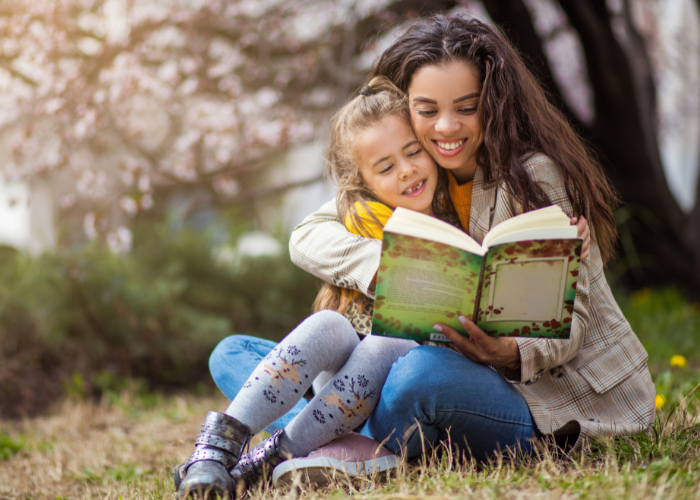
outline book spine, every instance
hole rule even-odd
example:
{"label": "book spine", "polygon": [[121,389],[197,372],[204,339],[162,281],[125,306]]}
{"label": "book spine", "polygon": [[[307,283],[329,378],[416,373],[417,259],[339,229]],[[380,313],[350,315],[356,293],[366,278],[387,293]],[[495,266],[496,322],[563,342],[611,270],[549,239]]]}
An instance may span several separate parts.
{"label": "book spine", "polygon": [[478,316],[480,312],[479,306],[480,304],[483,286],[484,275],[488,252],[484,256],[481,263],[481,267],[476,296],[474,310],[472,320],[475,324],[478,322]]}

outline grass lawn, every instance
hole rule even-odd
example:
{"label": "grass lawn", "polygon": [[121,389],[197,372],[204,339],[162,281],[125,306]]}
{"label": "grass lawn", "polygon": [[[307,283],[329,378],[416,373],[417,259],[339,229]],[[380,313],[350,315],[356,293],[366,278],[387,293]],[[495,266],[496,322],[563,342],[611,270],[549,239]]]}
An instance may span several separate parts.
{"label": "grass lawn", "polygon": [[[641,291],[618,299],[632,325],[649,352],[649,362],[657,388],[658,417],[653,434],[597,444],[593,450],[575,457],[555,459],[548,455],[522,462],[497,461],[485,467],[432,457],[422,463],[403,466],[397,477],[383,484],[370,479],[350,485],[341,478],[324,491],[260,489],[251,493],[251,498],[341,497],[352,495],[370,499],[457,498],[492,499],[557,499],[562,498],[658,500],[677,498],[700,498],[700,406],[695,394],[685,398],[700,381],[700,305],[689,303],[673,291]],[[222,396],[167,396],[145,394],[136,387],[118,394],[106,394],[100,403],[68,400],[48,416],[22,421],[0,421],[0,499],[64,499],[71,498],[148,499],[175,498],[169,469],[189,456],[203,417],[208,409],[224,410],[227,403]]]}

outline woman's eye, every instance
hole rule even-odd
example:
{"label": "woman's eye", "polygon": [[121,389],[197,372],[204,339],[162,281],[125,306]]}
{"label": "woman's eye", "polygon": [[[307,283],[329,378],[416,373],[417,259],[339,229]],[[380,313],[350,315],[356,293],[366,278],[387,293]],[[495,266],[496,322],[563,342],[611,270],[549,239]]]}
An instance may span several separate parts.
{"label": "woman's eye", "polygon": [[475,112],[477,109],[476,105],[475,107],[465,108],[461,108],[459,111],[462,113],[469,114]]}
{"label": "woman's eye", "polygon": [[434,110],[420,110],[416,109],[415,111],[418,115],[425,116],[432,116],[436,114],[436,111]]}

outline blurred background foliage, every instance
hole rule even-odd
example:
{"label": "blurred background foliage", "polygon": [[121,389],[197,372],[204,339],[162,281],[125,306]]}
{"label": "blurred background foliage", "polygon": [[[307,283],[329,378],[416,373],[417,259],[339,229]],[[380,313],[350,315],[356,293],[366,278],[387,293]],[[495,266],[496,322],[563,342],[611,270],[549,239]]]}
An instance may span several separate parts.
{"label": "blurred background foliage", "polygon": [[[233,259],[216,258],[213,252],[215,239],[221,240],[222,234],[185,228],[173,233],[167,223],[142,220],[135,225],[137,241],[131,254],[117,255],[103,245],[94,244],[70,251],[48,253],[34,259],[4,247],[0,267],[0,414],[5,416],[26,414],[41,410],[66,392],[76,396],[96,396],[107,390],[118,390],[128,377],[143,380],[146,389],[193,389],[203,383],[211,385],[207,361],[215,345],[226,336],[239,333],[279,340],[309,313],[317,288],[316,279],[292,264],[286,251],[276,256],[239,256]],[[235,249],[235,236],[219,247]]]}
{"label": "blurred background foliage", "polygon": [[645,287],[630,294],[622,291],[615,294],[618,302],[635,332],[641,339],[650,356],[649,364],[658,371],[668,366],[672,357],[676,355],[684,356],[689,361],[692,368],[700,369],[700,302],[690,302],[686,296],[674,288],[669,288],[654,290]]}

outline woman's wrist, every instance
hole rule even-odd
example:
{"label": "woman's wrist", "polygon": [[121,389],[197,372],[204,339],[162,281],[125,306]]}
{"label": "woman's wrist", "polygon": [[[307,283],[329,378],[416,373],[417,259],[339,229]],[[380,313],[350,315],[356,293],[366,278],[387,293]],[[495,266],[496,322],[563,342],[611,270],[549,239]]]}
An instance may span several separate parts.
{"label": "woman's wrist", "polygon": [[521,361],[519,347],[517,342],[515,339],[511,339],[512,341],[511,346],[512,352],[514,359],[504,367],[511,371],[516,371],[520,370],[521,365]]}
{"label": "woman's wrist", "polygon": [[506,366],[507,369],[511,371],[516,371],[520,370],[521,366],[521,363],[519,359],[517,361],[512,364],[508,366]]}

